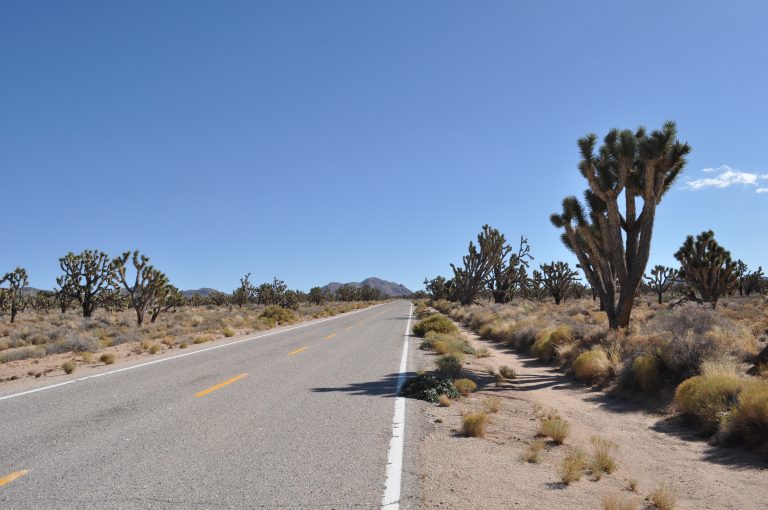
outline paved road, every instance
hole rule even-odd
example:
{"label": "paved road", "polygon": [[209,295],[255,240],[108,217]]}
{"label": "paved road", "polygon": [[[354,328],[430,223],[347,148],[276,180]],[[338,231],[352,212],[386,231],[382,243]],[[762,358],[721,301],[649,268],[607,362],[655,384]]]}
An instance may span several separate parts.
{"label": "paved road", "polygon": [[[398,377],[410,304],[402,300],[245,342],[11,398],[0,400],[0,478],[13,473],[21,476],[0,486],[0,508],[380,508],[383,497],[395,406],[394,389]],[[405,463],[401,496],[402,507],[417,507],[413,492],[417,484],[409,473],[415,472],[406,428]],[[414,356],[414,342],[410,342],[409,356]]]}

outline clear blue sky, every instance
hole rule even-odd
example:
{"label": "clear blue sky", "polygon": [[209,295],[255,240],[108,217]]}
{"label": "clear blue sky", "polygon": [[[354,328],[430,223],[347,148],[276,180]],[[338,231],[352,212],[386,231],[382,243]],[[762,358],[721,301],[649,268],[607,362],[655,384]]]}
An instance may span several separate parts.
{"label": "clear blue sky", "polygon": [[95,247],[113,254],[139,247],[181,288],[211,286],[230,291],[246,271],[258,282],[277,275],[294,288],[378,276],[419,288],[424,277],[450,273],[449,262],[460,260],[468,242],[487,221],[514,239],[527,234],[538,262],[570,258],[548,218],[567,194],[580,194],[585,185],[577,170],[576,139],[590,131],[603,135],[610,128],[658,127],[666,120],[677,120],[680,136],[694,147],[685,174],[660,205],[651,262],[670,264],[685,235],[712,228],[723,245],[752,266],[768,266],[768,191],[768,117],[768,5],[764,2],[605,2],[299,1],[29,2],[17,0],[0,5],[0,171],[3,217],[0,272],[25,265],[33,287],[51,288],[59,271],[57,259],[68,251]]}

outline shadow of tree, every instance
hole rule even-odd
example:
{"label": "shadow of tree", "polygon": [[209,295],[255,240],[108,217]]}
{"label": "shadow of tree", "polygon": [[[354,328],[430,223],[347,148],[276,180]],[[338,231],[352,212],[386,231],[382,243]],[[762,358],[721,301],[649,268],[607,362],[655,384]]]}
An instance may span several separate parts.
{"label": "shadow of tree", "polygon": [[[399,373],[391,373],[376,381],[372,381],[353,383],[338,387],[324,387],[312,388],[311,391],[317,393],[346,393],[352,395],[358,395],[387,397],[391,398],[396,396],[397,381]],[[416,372],[406,372],[405,376],[405,380],[416,375]]]}

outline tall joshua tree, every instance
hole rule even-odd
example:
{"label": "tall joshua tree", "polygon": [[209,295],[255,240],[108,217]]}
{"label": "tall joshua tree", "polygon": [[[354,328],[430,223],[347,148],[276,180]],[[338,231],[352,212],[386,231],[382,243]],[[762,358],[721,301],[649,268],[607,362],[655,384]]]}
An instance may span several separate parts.
{"label": "tall joshua tree", "polygon": [[24,298],[21,291],[24,287],[28,286],[28,276],[25,268],[17,267],[14,271],[6,273],[0,280],[0,286],[4,283],[8,283],[8,289],[5,289],[5,294],[7,305],[10,310],[10,322],[13,323],[22,306],[22,301]]}
{"label": "tall joshua tree", "polygon": [[[597,136],[591,133],[578,141],[582,159],[578,167],[588,184],[585,196],[588,212],[575,196],[564,198],[561,214],[552,214],[550,218],[555,227],[564,229],[562,241],[576,256],[589,284],[597,293],[612,329],[628,326],[636,293],[648,263],[657,206],[685,165],[685,157],[690,151],[690,146],[677,140],[675,123],[668,122],[659,130],[648,133],[642,126],[635,131],[613,129],[605,136],[602,146],[596,151]],[[623,211],[618,204],[623,200]]]}
{"label": "tall joshua tree", "polygon": [[484,225],[481,232],[477,237],[477,247],[470,241],[467,255],[463,257],[463,267],[459,268],[451,264],[454,275],[455,292],[461,305],[468,305],[474,302],[479,292],[487,286],[493,267],[503,260],[511,249],[506,243],[505,237],[496,229],[492,228],[488,225]]}
{"label": "tall joshua tree", "polygon": [[556,304],[560,304],[561,301],[566,298],[578,275],[576,271],[572,270],[568,264],[564,262],[551,262],[553,263],[540,265],[541,270],[540,283],[554,299]]}
{"label": "tall joshua tree", "polygon": [[233,301],[240,309],[244,305],[249,303],[255,300],[257,294],[257,290],[251,283],[249,278],[251,273],[247,273],[240,280],[240,285],[232,294]]}
{"label": "tall joshua tree", "polygon": [[489,287],[493,296],[495,303],[505,303],[511,301],[514,295],[515,291],[523,287],[527,276],[526,268],[533,257],[530,253],[530,246],[526,237],[521,236],[519,248],[517,253],[511,253],[508,262],[502,257],[492,269]]}
{"label": "tall joshua tree", "polygon": [[78,254],[70,253],[59,259],[60,266],[64,274],[56,280],[60,288],[81,305],[84,318],[90,318],[97,307],[102,294],[115,286],[115,273],[108,255],[98,250],[86,250]]}
{"label": "tall joshua tree", "polygon": [[[692,289],[690,297],[700,302],[708,302],[714,308],[721,296],[736,290],[739,284],[737,274],[738,268],[736,262],[732,261],[730,253],[716,242],[714,238],[714,233],[710,230],[697,235],[695,241],[693,236],[689,236],[675,255],[676,259],[681,263],[680,277],[690,285]],[[696,297],[697,292],[700,298]]]}
{"label": "tall joshua tree", "polygon": [[154,323],[161,312],[167,312],[181,306],[186,302],[185,298],[179,289],[167,282],[158,292],[155,299],[150,308],[151,317],[150,322]]}
{"label": "tall joshua tree", "polygon": [[645,279],[648,285],[657,295],[659,304],[662,304],[663,300],[663,295],[676,280],[678,276],[677,270],[661,265],[656,265],[650,272],[650,276],[645,276]]}
{"label": "tall joshua tree", "polygon": [[[136,313],[138,325],[142,325],[147,311],[151,309],[168,283],[166,275],[149,264],[149,258],[137,250],[132,253],[128,251],[117,257],[112,262],[112,268],[118,281],[127,292],[130,302]],[[134,278],[130,283],[127,273],[127,263],[130,257],[134,271]]]}

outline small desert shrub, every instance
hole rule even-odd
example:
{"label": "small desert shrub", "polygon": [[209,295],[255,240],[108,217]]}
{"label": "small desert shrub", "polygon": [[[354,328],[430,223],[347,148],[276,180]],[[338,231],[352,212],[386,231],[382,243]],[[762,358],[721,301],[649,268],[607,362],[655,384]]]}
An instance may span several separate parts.
{"label": "small desert shrub", "polygon": [[41,345],[47,343],[51,340],[49,336],[39,333],[33,333],[27,337],[25,341],[29,344],[34,345]]}
{"label": "small desert shrub", "polygon": [[108,365],[114,363],[116,359],[115,355],[111,353],[105,353],[100,356],[100,361]]}
{"label": "small desert shrub", "polygon": [[400,395],[404,397],[422,400],[433,403],[437,402],[441,395],[450,398],[458,398],[459,393],[450,379],[437,378],[427,374],[420,374],[407,380],[401,388]]}
{"label": "small desert shrub", "polygon": [[202,335],[194,338],[193,343],[196,344],[201,344],[206,342],[210,340],[210,336],[206,335]]}
{"label": "small desert shrub", "polygon": [[556,346],[572,341],[572,330],[567,326],[562,325],[552,329],[546,329],[542,330],[537,334],[536,339],[531,348],[532,353],[537,357],[543,361],[548,362],[552,360],[556,353]]}
{"label": "small desert shrub", "polygon": [[484,399],[483,403],[487,411],[491,413],[496,413],[500,411],[502,406],[502,403],[500,398],[493,396],[491,396]]}
{"label": "small desert shrub", "polygon": [[46,356],[46,350],[40,346],[24,346],[19,348],[9,349],[1,353],[0,354],[0,363],[31,358],[38,358]]}
{"label": "small desert shrub", "polygon": [[671,334],[672,338],[682,338],[690,331],[696,336],[702,336],[707,332],[717,327],[734,328],[734,323],[708,306],[704,306],[694,303],[686,303],[670,310],[656,315],[648,324],[647,329],[650,331],[667,332]]}
{"label": "small desert shrub", "polygon": [[129,332],[122,333],[115,336],[112,341],[112,345],[119,345],[124,343],[135,342],[140,339],[140,334],[136,331],[127,331]]}
{"label": "small desert shrub", "polygon": [[638,486],[639,484],[637,479],[630,479],[628,482],[628,486],[627,488],[632,492],[637,493],[638,491]]}
{"label": "small desert shrub", "polygon": [[470,437],[484,437],[488,420],[488,415],[484,412],[472,412],[465,414],[462,418],[462,430],[465,436]]}
{"label": "small desert shrub", "polygon": [[139,352],[146,350],[148,350],[153,344],[151,341],[147,340],[142,340],[139,345],[140,349]]}
{"label": "small desert shrub", "polygon": [[417,322],[413,327],[414,334],[423,337],[429,331],[434,331],[439,333],[454,334],[458,332],[457,326],[448,318],[437,314],[433,314]]}
{"label": "small desert shrub", "polygon": [[98,340],[90,336],[82,335],[75,333],[68,333],[61,342],[62,347],[68,351],[80,352],[87,351],[97,351],[101,346]]}
{"label": "small desert shrub", "polygon": [[438,398],[438,404],[442,407],[450,407],[452,404],[452,399],[448,396],[444,394],[440,394]]}
{"label": "small desert shrub", "polygon": [[296,321],[296,316],[292,311],[276,305],[270,305],[264,309],[260,315],[261,317],[275,320],[277,324],[288,324]]}
{"label": "small desert shrub", "polygon": [[516,374],[515,369],[506,365],[503,365],[499,367],[499,374],[505,379],[514,379],[516,378]]}
{"label": "small desert shrub", "polygon": [[657,360],[654,356],[648,355],[640,355],[633,360],[631,367],[632,377],[642,391],[649,394],[654,394],[660,389],[662,382]]}
{"label": "small desert shrub", "polygon": [[568,485],[573,482],[580,480],[583,473],[586,467],[587,457],[582,448],[574,447],[563,459],[559,470],[560,478],[563,484]]}
{"label": "small desert shrub", "polygon": [[677,496],[675,491],[665,484],[662,484],[651,493],[648,498],[655,508],[662,510],[673,510],[677,502]]}
{"label": "small desert shrub", "polygon": [[729,421],[730,433],[748,445],[759,445],[768,443],[768,380],[748,380],[738,398],[738,404]]}
{"label": "small desert shrub", "polygon": [[465,397],[477,390],[477,385],[473,380],[464,378],[454,380],[454,385],[459,392]]}
{"label": "small desert shrub", "polygon": [[603,510],[637,510],[641,508],[640,503],[637,498],[624,494],[619,493],[615,494],[610,494],[603,497],[602,504]]}
{"label": "small desert shrub", "polygon": [[437,363],[438,371],[443,375],[447,377],[456,377],[461,371],[463,359],[461,354],[457,353],[445,355],[438,359]]}
{"label": "small desert shrub", "polygon": [[155,343],[150,346],[148,350],[149,354],[153,355],[161,351],[161,349],[162,349],[160,345]]}
{"label": "small desert shrub", "polygon": [[186,342],[182,342],[179,344],[179,348],[182,349],[186,349],[188,347],[188,343]]}
{"label": "small desert shrub", "polygon": [[536,463],[540,462],[542,454],[545,448],[545,442],[541,440],[535,440],[529,444],[524,453],[523,458],[526,462],[532,463]]}
{"label": "small desert shrub", "polygon": [[91,363],[93,359],[93,355],[90,351],[86,351],[81,353],[81,357],[84,362],[87,363]]}
{"label": "small desert shrub", "polygon": [[539,434],[543,436],[551,438],[556,444],[563,444],[565,440],[568,436],[570,431],[570,424],[566,421],[559,418],[548,419],[542,420],[539,427]]}
{"label": "small desert shrub", "polygon": [[484,347],[475,350],[475,356],[478,358],[482,358],[489,357],[492,355],[491,354],[490,350]]}
{"label": "small desert shrub", "polygon": [[225,337],[231,337],[235,335],[235,331],[229,327],[225,327],[222,332]]}
{"label": "small desert shrub", "polygon": [[68,361],[62,364],[62,368],[66,374],[70,374],[75,371],[76,366],[75,362],[70,361]]}
{"label": "small desert shrub", "polygon": [[739,395],[744,385],[743,381],[738,377],[721,374],[712,374],[692,377],[679,385],[675,394],[675,404],[684,415],[698,424],[704,432],[713,433],[717,431],[721,421],[733,407],[737,404]]}
{"label": "small desert shrub", "polygon": [[591,440],[593,454],[590,466],[591,471],[594,477],[599,479],[602,473],[612,474],[618,466],[614,456],[618,446],[612,441],[594,435]]}
{"label": "small desert shrub", "polygon": [[596,349],[581,353],[576,359],[573,365],[573,369],[577,379],[583,382],[592,382],[604,379],[610,375],[611,369],[611,364],[605,351]]}
{"label": "small desert shrub", "polygon": [[669,340],[661,349],[659,355],[668,375],[677,382],[701,373],[702,362],[719,354],[716,344],[710,335],[697,335],[689,330],[685,335]]}

